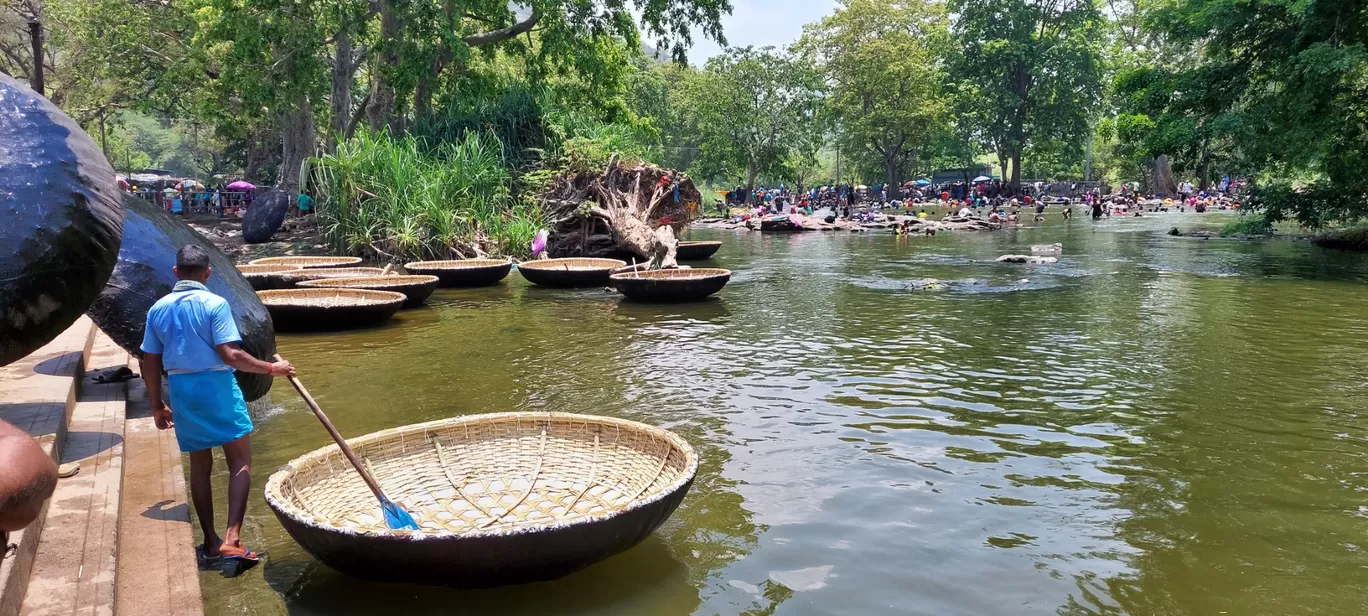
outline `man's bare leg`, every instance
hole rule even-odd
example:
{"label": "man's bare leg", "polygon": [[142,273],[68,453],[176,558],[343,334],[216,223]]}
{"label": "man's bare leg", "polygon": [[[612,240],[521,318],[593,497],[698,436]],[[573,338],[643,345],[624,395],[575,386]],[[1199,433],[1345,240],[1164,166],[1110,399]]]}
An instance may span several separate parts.
{"label": "man's bare leg", "polygon": [[212,449],[190,452],[190,487],[192,501],[203,533],[205,553],[211,555],[218,552],[222,542],[215,529],[213,497],[211,479],[213,464]]}
{"label": "man's bare leg", "polygon": [[240,532],[243,522],[251,485],[250,472],[251,449],[250,444],[250,434],[235,441],[225,444],[223,448],[230,475],[228,495],[228,524],[219,552],[225,556],[239,556],[244,554],[245,550],[240,541]]}

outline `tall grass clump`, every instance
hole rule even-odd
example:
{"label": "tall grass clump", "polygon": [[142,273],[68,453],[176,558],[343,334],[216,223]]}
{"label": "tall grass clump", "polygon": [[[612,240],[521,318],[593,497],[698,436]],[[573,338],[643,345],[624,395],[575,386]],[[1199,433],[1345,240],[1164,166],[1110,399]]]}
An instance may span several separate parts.
{"label": "tall grass clump", "polygon": [[313,161],[319,227],[331,249],[340,254],[407,259],[439,259],[475,257],[484,254],[526,257],[535,234],[543,225],[543,216],[536,202],[511,196],[513,179],[504,159],[501,141],[485,132],[473,131],[431,147],[414,137],[395,138],[387,133],[361,133],[338,146],[336,151]]}

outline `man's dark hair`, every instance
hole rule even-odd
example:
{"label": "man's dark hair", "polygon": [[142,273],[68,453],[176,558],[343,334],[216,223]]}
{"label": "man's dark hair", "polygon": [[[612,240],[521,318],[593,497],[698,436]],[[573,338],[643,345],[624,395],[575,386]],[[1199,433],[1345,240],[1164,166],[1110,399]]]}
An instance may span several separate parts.
{"label": "man's dark hair", "polygon": [[200,246],[194,244],[190,244],[182,247],[177,253],[176,266],[182,275],[187,275],[198,274],[208,268],[210,264],[208,252]]}

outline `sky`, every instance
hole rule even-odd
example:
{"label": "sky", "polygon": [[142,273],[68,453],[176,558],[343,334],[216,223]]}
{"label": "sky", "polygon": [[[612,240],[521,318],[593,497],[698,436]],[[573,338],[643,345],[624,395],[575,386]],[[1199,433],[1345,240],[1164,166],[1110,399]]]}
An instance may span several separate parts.
{"label": "sky", "polygon": [[[759,47],[770,45],[780,47],[794,42],[801,34],[804,25],[818,20],[833,11],[837,0],[732,0],[733,12],[722,18],[724,33],[730,46],[741,47],[752,45]],[[708,58],[720,52],[720,46],[714,41],[705,39],[696,32],[693,46],[688,51],[690,63],[701,67]]]}

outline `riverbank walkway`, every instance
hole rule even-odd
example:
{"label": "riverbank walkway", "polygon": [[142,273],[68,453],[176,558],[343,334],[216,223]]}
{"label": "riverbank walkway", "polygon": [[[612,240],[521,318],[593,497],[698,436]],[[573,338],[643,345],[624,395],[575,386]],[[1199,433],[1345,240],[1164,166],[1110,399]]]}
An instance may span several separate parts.
{"label": "riverbank walkway", "polygon": [[181,458],[173,434],[156,430],[147,407],[142,379],[107,382],[102,377],[122,367],[138,372],[137,362],[84,317],[60,336],[28,357],[0,368],[0,418],[28,431],[59,464],[78,463],[77,474],[61,479],[36,523],[10,537],[0,564],[0,616],[143,614],[199,615],[203,613]]}

